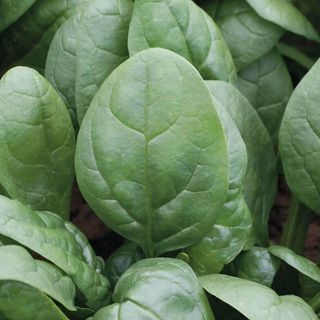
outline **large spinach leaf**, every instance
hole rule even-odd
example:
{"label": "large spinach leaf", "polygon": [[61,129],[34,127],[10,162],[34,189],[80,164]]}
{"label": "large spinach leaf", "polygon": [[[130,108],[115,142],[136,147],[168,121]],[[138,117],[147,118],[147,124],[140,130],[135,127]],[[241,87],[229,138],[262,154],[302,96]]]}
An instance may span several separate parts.
{"label": "large spinach leaf", "polygon": [[132,55],[139,51],[152,47],[160,47],[168,49],[181,55],[191,62],[198,70],[204,79],[209,80],[217,79],[227,81],[234,81],[236,74],[236,70],[231,55],[219,29],[210,17],[200,8],[196,4],[189,0],[135,0],[134,11],[132,21],[130,25],[129,38],[128,42],[130,55]]}
{"label": "large spinach leaf", "polygon": [[299,200],[316,212],[320,214],[320,129],[319,125],[320,121],[320,92],[319,88],[320,66],[320,59],[312,68],[296,87],[290,99],[284,115],[279,137],[280,147],[280,153],[286,178],[290,188]]}
{"label": "large spinach leaf", "polygon": [[[18,246],[11,245],[9,246],[0,246],[0,258],[1,262],[0,267],[0,306],[1,312],[5,314],[8,312],[5,301],[6,291],[12,289],[11,284],[17,288],[16,282],[25,284],[34,288],[34,290],[29,289],[35,295],[41,296],[41,293],[49,296],[60,303],[66,308],[70,310],[76,310],[73,302],[75,295],[75,288],[70,278],[66,276],[57,268],[46,262],[33,259],[31,255],[23,248]],[[10,297],[7,298],[10,302]]]}
{"label": "large spinach leaf", "polygon": [[224,275],[217,275],[209,275],[200,277],[200,280],[205,290],[236,309],[250,320],[318,320],[318,318],[310,306],[300,298],[293,295],[279,296],[271,289],[255,282]]}
{"label": "large spinach leaf", "polygon": [[251,64],[270,51],[275,45],[283,34],[285,30],[270,22],[265,20],[256,14],[256,13],[245,0],[225,0],[220,2],[215,13],[215,17],[224,38],[229,47],[238,70],[240,70]]}
{"label": "large spinach leaf", "polygon": [[215,219],[213,229],[197,244],[186,250],[189,256],[191,267],[199,274],[217,273],[221,271],[224,265],[229,263],[239,254],[247,240],[251,232],[251,215],[243,196],[243,181],[246,173],[247,165],[247,156],[245,144],[235,124],[225,108],[219,101],[214,98],[215,90],[213,81],[205,81],[214,100],[215,105],[223,126],[227,141],[229,176],[229,186],[226,200],[222,209]]}
{"label": "large spinach leaf", "polygon": [[98,312],[93,318],[93,320],[103,320],[107,319],[122,320],[128,319],[133,320],[174,320],[178,319],[191,320],[213,320],[214,318],[210,306],[197,278],[190,267],[182,261],[176,259],[164,258],[156,258],[152,259],[146,259],[138,262],[125,272],[117,283],[113,296],[114,304]]}
{"label": "large spinach leaf", "polygon": [[76,69],[75,96],[77,107],[77,114],[80,124],[93,98],[100,86],[113,70],[129,57],[127,45],[129,23],[131,19],[133,4],[132,0],[118,0],[114,1],[94,0],[82,11],[78,31],[78,35],[76,61]]}
{"label": "large spinach leaf", "polygon": [[24,12],[30,8],[35,1],[36,0],[1,0],[0,5],[0,32],[1,32],[18,19]]}
{"label": "large spinach leaf", "polygon": [[275,49],[270,52],[251,65],[245,68],[240,72],[237,84],[237,88],[245,95],[252,105],[257,111],[272,138],[273,142],[277,143],[279,130],[285,108],[293,90],[291,78],[288,70],[281,56],[276,49]]}
{"label": "large spinach leaf", "polygon": [[15,64],[30,66],[36,68],[40,71],[43,71],[47,54],[52,38],[59,27],[64,21],[78,10],[80,6],[89,0],[40,0],[35,3],[20,19],[3,33],[2,40],[2,48],[4,52],[4,64],[9,67]]}
{"label": "large spinach leaf", "polygon": [[65,218],[69,216],[70,193],[74,177],[74,167],[73,162],[75,147],[75,139],[72,124],[67,110],[60,97],[46,80],[34,70],[26,67],[16,67],[7,72],[0,81],[0,181],[10,196],[28,205],[36,210],[46,210],[54,212]]}
{"label": "large spinach leaf", "polygon": [[59,267],[70,276],[85,298],[87,305],[93,308],[98,308],[105,305],[109,302],[109,281],[100,273],[100,264],[88,241],[85,237],[75,226],[68,222],[63,221],[59,216],[49,212],[35,212],[17,201],[0,196],[0,234],[10,238],[18,242],[36,252]]}
{"label": "large spinach leaf", "polygon": [[221,124],[208,90],[199,73],[183,57],[164,49],[156,48],[140,52],[118,67],[104,83],[95,97],[80,129],[76,155],[76,165],[77,179],[81,190],[89,204],[106,224],[125,237],[141,246],[147,256],[156,256],[164,252],[189,246],[197,242],[209,232],[226,196],[227,182],[227,156],[226,143]]}
{"label": "large spinach leaf", "polygon": [[267,229],[269,213],[272,206],[274,197],[276,190],[276,160],[271,139],[267,131],[256,112],[245,97],[234,87],[230,84],[220,81],[215,81],[210,84],[210,89],[216,98],[226,109],[236,125],[246,146],[248,158],[247,172],[243,182],[244,197],[252,215],[253,221],[252,233],[247,246],[256,243],[264,245],[268,245],[268,233]]}
{"label": "large spinach leaf", "polygon": [[311,40],[320,41],[320,37],[314,28],[304,15],[291,3],[287,0],[246,0],[259,15],[263,18],[280,26],[284,29],[303,36]]}

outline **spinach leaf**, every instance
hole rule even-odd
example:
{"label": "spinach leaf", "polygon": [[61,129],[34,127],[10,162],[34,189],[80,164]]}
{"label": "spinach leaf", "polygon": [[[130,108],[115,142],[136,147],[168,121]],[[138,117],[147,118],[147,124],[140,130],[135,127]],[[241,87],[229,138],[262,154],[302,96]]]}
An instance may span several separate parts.
{"label": "spinach leaf", "polygon": [[100,266],[94,253],[93,250],[85,237],[75,226],[68,222],[63,221],[59,216],[49,212],[35,212],[17,201],[0,196],[0,234],[10,238],[20,243],[24,246],[36,252],[62,269],[66,274],[70,276],[86,299],[86,302],[89,307],[96,309],[109,303],[109,281],[99,271]]}
{"label": "spinach leaf", "polygon": [[6,314],[5,308],[5,303],[3,301],[6,289],[3,287],[10,286],[11,281],[19,282],[32,287],[38,290],[38,295],[42,292],[62,304],[66,308],[70,310],[76,310],[73,302],[75,295],[75,288],[70,278],[66,276],[57,268],[46,262],[33,259],[31,255],[23,248],[18,246],[11,245],[9,246],[0,246],[0,258],[1,262],[0,267],[0,293],[0,308],[2,313]]}
{"label": "spinach leaf", "polygon": [[69,214],[70,195],[74,177],[74,163],[75,139],[72,125],[68,112],[60,97],[45,79],[33,69],[22,67],[16,67],[7,72],[0,81],[0,141],[0,181],[11,198],[15,198],[36,210],[46,210],[54,212],[67,219]]}
{"label": "spinach leaf", "polygon": [[232,275],[236,276],[243,279],[251,280],[269,287],[271,287],[275,276],[280,266],[280,262],[277,258],[270,254],[267,248],[253,246],[250,250],[242,252],[232,263]]}
{"label": "spinach leaf", "polygon": [[267,229],[268,219],[276,190],[276,160],[271,139],[267,131],[256,112],[245,97],[234,87],[230,84],[220,81],[213,81],[210,86],[210,90],[218,101],[225,107],[238,129],[246,146],[248,158],[247,172],[243,182],[244,197],[252,215],[253,221],[252,233],[247,245],[249,248],[253,244],[268,245],[268,233]]}
{"label": "spinach leaf", "polygon": [[250,320],[318,320],[318,318],[310,306],[300,298],[293,295],[279,296],[271,289],[255,282],[225,275],[214,274],[200,277],[200,281],[205,290],[236,309]]}
{"label": "spinach leaf", "polygon": [[79,24],[79,15],[75,14],[64,23],[55,34],[50,46],[46,60],[45,71],[45,77],[53,86],[63,99],[68,109],[74,126],[77,126],[76,104],[75,99],[75,89],[76,67],[76,57],[77,35]]}
{"label": "spinach leaf", "polygon": [[270,246],[269,249],[270,253],[275,256],[282,260],[288,264],[295,269],[317,282],[320,283],[320,268],[314,263],[308,259],[302,256],[300,256],[296,254],[291,250],[285,247],[281,246],[275,246]]}
{"label": "spinach leaf", "polygon": [[189,262],[193,269],[199,274],[219,273],[222,269],[224,265],[229,263],[239,254],[246,242],[251,232],[251,215],[243,196],[243,181],[246,173],[247,165],[247,156],[245,144],[235,124],[225,108],[219,101],[214,98],[215,90],[213,81],[205,81],[208,87],[212,96],[217,111],[221,120],[227,140],[228,156],[229,178],[229,186],[226,200],[223,207],[220,211],[215,220],[214,225],[210,233],[197,244],[191,247],[186,250],[189,256]]}
{"label": "spinach leaf", "polygon": [[78,31],[78,36],[76,52],[76,69],[75,96],[79,123],[81,123],[86,112],[94,96],[103,82],[115,68],[127,59],[129,55],[127,45],[129,24],[131,19],[133,4],[132,0],[119,0],[115,1],[93,0],[81,13]]}
{"label": "spinach leaf", "polygon": [[191,320],[213,320],[214,318],[210,306],[197,278],[190,267],[181,260],[166,258],[154,258],[141,260],[128,269],[121,277],[116,286],[113,296],[114,304],[99,311],[93,318],[93,320],[102,320],[106,319],[123,320],[127,319],[134,320],[174,320],[178,319]]}
{"label": "spinach leaf", "polygon": [[42,0],[36,2],[19,20],[5,31],[2,36],[2,48],[4,52],[4,62],[7,67],[18,64],[30,66],[39,70],[43,71],[48,50],[53,37],[59,26],[78,10],[80,5],[84,4],[89,0]]}
{"label": "spinach leaf", "polygon": [[116,69],[104,83],[95,97],[90,107],[79,132],[76,155],[76,167],[77,179],[82,193],[90,205],[105,223],[117,232],[142,247],[147,257],[157,256],[164,252],[187,247],[197,242],[211,230],[216,215],[219,211],[226,196],[227,182],[227,151],[224,133],[209,92],[199,73],[183,57],[164,49],[156,48],[139,52]]}
{"label": "spinach leaf", "polygon": [[30,8],[35,1],[36,0],[1,0],[0,5],[0,32],[1,32],[18,19],[21,15]]}
{"label": "spinach leaf", "polygon": [[[23,283],[15,281],[0,281],[0,309],[5,315],[7,320],[69,320],[66,316],[49,297],[39,290]],[[0,320],[2,315],[0,311]]]}
{"label": "spinach leaf", "polygon": [[284,29],[303,36],[311,40],[316,40],[314,41],[320,42],[320,38],[317,32],[311,24],[303,14],[291,3],[287,0],[246,0],[255,11],[263,18],[278,25]]}
{"label": "spinach leaf", "polygon": [[117,282],[123,273],[132,265],[136,262],[144,258],[144,256],[140,248],[135,244],[131,242],[127,242],[121,246],[110,255],[106,261],[105,269],[112,286],[114,287]]}
{"label": "spinach leaf", "polygon": [[320,283],[311,279],[311,278],[307,276],[302,273],[299,273],[300,292],[300,296],[306,301],[309,303],[320,291]]}
{"label": "spinach leaf", "polygon": [[271,50],[276,44],[285,31],[276,25],[265,20],[256,14],[256,13],[245,0],[224,0],[219,5],[215,17],[224,38],[230,50],[238,70],[240,70],[253,63]]}
{"label": "spinach leaf", "polygon": [[280,153],[286,178],[289,186],[292,191],[301,202],[316,212],[320,214],[320,164],[319,160],[320,156],[320,129],[319,125],[320,119],[320,93],[318,84],[318,80],[320,75],[320,58],[298,85],[294,91],[290,99],[284,115],[280,130],[279,140],[280,144]]}
{"label": "spinach leaf", "polygon": [[276,145],[278,138],[278,134],[284,111],[288,101],[292,93],[293,89],[291,78],[288,70],[283,60],[278,51],[275,49],[268,53],[251,65],[243,69],[239,74],[237,88],[245,95],[252,105],[257,111],[272,138],[273,141]]}
{"label": "spinach leaf", "polygon": [[160,47],[168,49],[184,57],[196,67],[204,79],[209,80],[215,79],[234,82],[236,75],[236,69],[227,45],[224,40],[219,29],[210,17],[200,8],[190,0],[135,0],[133,16],[130,26],[128,43],[129,51],[131,56],[140,51],[152,47]]}

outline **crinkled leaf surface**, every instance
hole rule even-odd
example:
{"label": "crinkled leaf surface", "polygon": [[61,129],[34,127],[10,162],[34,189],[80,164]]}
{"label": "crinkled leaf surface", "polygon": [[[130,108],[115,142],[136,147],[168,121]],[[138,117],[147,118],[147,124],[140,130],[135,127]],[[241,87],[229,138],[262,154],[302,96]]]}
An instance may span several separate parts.
{"label": "crinkled leaf surface", "polygon": [[311,40],[320,41],[320,38],[317,32],[312,25],[308,20],[290,1],[286,0],[246,0],[255,11],[263,18],[278,25],[284,29],[303,36]]}
{"label": "crinkled leaf surface", "polygon": [[144,258],[142,250],[135,243],[129,242],[121,246],[110,255],[106,261],[105,269],[112,286],[116,286],[115,285],[123,273],[132,265],[136,262]]}
{"label": "crinkled leaf surface", "polygon": [[77,113],[80,124],[94,96],[103,82],[115,68],[128,58],[129,55],[127,45],[129,24],[131,19],[133,4],[132,0],[116,0],[112,1],[98,0],[93,0],[88,7],[82,10],[78,32],[76,63],[76,69],[75,96],[77,107]]}
{"label": "crinkled leaf surface", "polygon": [[26,67],[15,67],[6,73],[0,81],[0,181],[9,195],[36,210],[46,210],[54,212],[67,219],[69,215],[70,194],[74,176],[74,167],[75,137],[70,117],[64,104],[60,97],[46,80],[34,70]]}
{"label": "crinkled leaf surface", "polygon": [[287,182],[290,188],[299,200],[316,212],[320,214],[320,110],[320,92],[319,88],[320,66],[320,58],[312,68],[301,81],[295,89],[290,99],[284,115],[280,130],[279,140],[280,146],[280,153]]}
{"label": "crinkled leaf surface", "polygon": [[320,283],[320,268],[314,263],[308,259],[302,256],[295,254],[295,252],[285,247],[276,245],[274,246],[270,246],[269,249],[270,253],[284,261],[292,267],[310,278],[319,283]]}
{"label": "crinkled leaf surface", "polygon": [[160,47],[168,49],[184,57],[192,63],[198,70],[204,79],[209,80],[217,79],[227,81],[234,81],[236,77],[236,70],[228,47],[223,38],[219,29],[210,17],[200,8],[193,2],[189,0],[135,0],[133,16],[130,26],[128,43],[130,55],[151,47]]}
{"label": "crinkled leaf surface", "polygon": [[257,243],[268,245],[267,223],[276,190],[276,160],[271,139],[267,131],[255,110],[244,96],[234,87],[226,82],[218,81],[213,81],[210,86],[211,92],[214,92],[215,97],[227,110],[237,127],[246,146],[248,159],[247,170],[243,184],[245,200],[249,208],[253,218],[253,224],[251,237],[247,245]]}
{"label": "crinkled leaf surface", "polygon": [[107,319],[120,320],[175,320],[179,319],[190,320],[213,320],[214,318],[209,304],[205,294],[201,287],[197,278],[190,267],[184,262],[178,259],[162,258],[156,258],[152,259],[145,259],[138,262],[125,272],[117,283],[113,296],[114,304],[98,312],[93,318],[93,320],[103,320]]}
{"label": "crinkled leaf surface", "polygon": [[233,275],[241,278],[257,282],[266,286],[271,287],[275,276],[280,266],[280,261],[272,255],[269,252],[267,248],[259,247],[254,246],[247,251],[243,251],[233,262]]}
{"label": "crinkled leaf surface", "polygon": [[216,11],[216,20],[221,30],[223,36],[230,50],[238,70],[240,70],[251,64],[270,51],[275,45],[283,34],[285,30],[270,22],[265,20],[258,15],[245,0],[225,0],[220,2],[218,8]]}
{"label": "crinkled leaf surface", "polygon": [[231,306],[236,309],[250,320],[318,320],[318,318],[310,306],[300,298],[293,295],[279,296],[271,289],[255,282],[234,277],[216,274],[217,275],[209,275],[200,277],[200,281],[204,289],[210,293]]}
{"label": "crinkled leaf surface", "polygon": [[197,242],[211,230],[216,214],[221,207],[226,194],[228,176],[226,143],[222,127],[206,85],[192,65],[179,55],[164,49],[156,48],[140,52],[118,67],[104,83],[95,97],[90,107],[79,132],[76,156],[76,170],[78,183],[82,192],[89,204],[105,223],[123,236],[140,245],[148,257],[155,256],[164,252],[189,246]]}
{"label": "crinkled leaf surface", "polygon": [[0,5],[0,32],[1,32],[14,22],[27,10],[28,10],[35,1],[36,0],[1,0]]}
{"label": "crinkled leaf surface", "polygon": [[239,254],[247,240],[251,232],[251,215],[244,199],[242,186],[247,167],[247,158],[246,147],[244,142],[237,127],[223,105],[219,101],[214,98],[215,90],[213,81],[205,81],[214,100],[215,106],[221,120],[227,140],[229,177],[229,184],[227,196],[223,208],[217,216],[214,223],[213,230],[197,244],[185,250],[189,254],[190,264],[197,274],[203,274],[216,273],[220,272],[225,264],[229,263]]}
{"label": "crinkled leaf surface", "polygon": [[275,48],[251,65],[243,69],[239,74],[237,85],[237,88],[245,95],[252,105],[257,111],[261,119],[266,127],[274,142],[277,143],[279,130],[285,108],[293,90],[291,78],[288,70],[281,56]]}
{"label": "crinkled leaf surface", "polygon": [[49,212],[35,212],[23,205],[17,201],[0,196],[0,234],[9,237],[36,252],[62,269],[65,273],[69,275],[87,300],[87,305],[93,308],[97,308],[106,305],[109,299],[109,281],[100,273],[99,264],[93,250],[84,235],[72,224],[64,221],[56,215]]}
{"label": "crinkled leaf surface", "polygon": [[73,302],[75,295],[75,288],[72,280],[56,267],[46,262],[33,259],[31,255],[23,248],[18,246],[11,245],[9,246],[1,246],[0,249],[0,284],[0,304],[1,312],[5,314],[6,313],[3,308],[4,302],[5,288],[2,286],[9,286],[10,281],[14,281],[23,283],[37,289],[62,304],[66,308],[70,310],[76,310]]}
{"label": "crinkled leaf surface", "polygon": [[3,33],[2,40],[2,48],[4,51],[4,64],[9,67],[13,64],[25,65],[33,67],[43,71],[47,53],[53,37],[58,28],[73,14],[79,9],[79,5],[85,4],[88,0],[42,0],[36,2],[16,23],[11,26]]}
{"label": "crinkled leaf surface", "polygon": [[63,98],[70,113],[74,126],[77,122],[75,96],[76,60],[77,34],[79,26],[79,17],[76,13],[68,19],[59,29],[55,34],[50,46],[46,60],[45,73],[46,78]]}
{"label": "crinkled leaf surface", "polygon": [[[0,284],[0,309],[6,317],[5,319],[10,320],[69,320],[66,316],[49,297],[39,290],[23,283],[15,281],[2,281]],[[1,319],[1,312],[0,315],[0,320]]]}

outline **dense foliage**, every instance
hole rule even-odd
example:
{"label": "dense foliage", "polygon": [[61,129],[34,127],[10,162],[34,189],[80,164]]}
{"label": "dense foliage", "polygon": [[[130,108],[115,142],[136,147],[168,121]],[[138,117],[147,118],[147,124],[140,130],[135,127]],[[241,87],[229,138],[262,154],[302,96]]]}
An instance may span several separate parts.
{"label": "dense foliage", "polygon": [[[212,320],[216,319],[285,320],[317,320],[320,315],[320,267],[305,256],[303,249],[309,224],[320,212],[320,37],[317,30],[320,16],[320,4],[314,1],[263,0],[77,0],[0,0],[0,320]],[[98,256],[84,233],[70,221],[71,194],[75,184],[96,215],[114,232],[123,238],[123,244],[104,260]],[[291,203],[281,242],[275,244],[268,234],[268,221],[277,191],[278,176],[287,183],[291,193]]]}

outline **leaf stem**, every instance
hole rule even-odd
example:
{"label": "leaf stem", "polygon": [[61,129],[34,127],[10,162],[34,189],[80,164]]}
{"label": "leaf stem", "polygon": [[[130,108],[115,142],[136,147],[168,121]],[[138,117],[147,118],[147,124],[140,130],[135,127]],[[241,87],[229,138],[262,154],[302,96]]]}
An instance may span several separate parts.
{"label": "leaf stem", "polygon": [[317,314],[320,312],[320,293],[316,294],[309,302],[309,304],[314,310]]}

